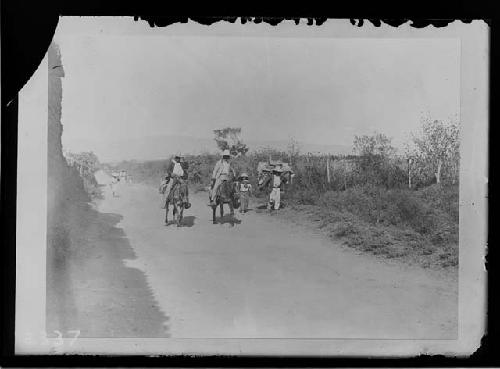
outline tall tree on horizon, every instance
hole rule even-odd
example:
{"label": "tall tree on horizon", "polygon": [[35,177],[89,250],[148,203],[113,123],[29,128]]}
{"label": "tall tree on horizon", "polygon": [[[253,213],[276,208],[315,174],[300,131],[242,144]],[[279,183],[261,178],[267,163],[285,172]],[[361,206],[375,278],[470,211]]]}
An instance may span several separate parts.
{"label": "tall tree on horizon", "polygon": [[213,131],[215,135],[215,140],[217,145],[220,150],[229,150],[233,156],[245,155],[249,149],[245,143],[241,139],[241,128],[229,127],[218,129]]}

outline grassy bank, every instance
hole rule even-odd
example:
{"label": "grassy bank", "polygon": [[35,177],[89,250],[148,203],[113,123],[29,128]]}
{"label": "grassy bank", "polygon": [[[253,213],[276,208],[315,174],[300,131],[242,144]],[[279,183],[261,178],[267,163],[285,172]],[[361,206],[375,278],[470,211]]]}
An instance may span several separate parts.
{"label": "grassy bank", "polygon": [[331,237],[342,241],[347,246],[365,252],[392,259],[396,258],[426,267],[455,268],[458,264],[458,186],[450,188],[436,185],[416,191],[406,190],[388,190],[369,186],[357,187],[339,192],[330,191],[323,194],[316,204],[301,204],[294,202],[281,213],[284,217],[299,219],[302,214]]}

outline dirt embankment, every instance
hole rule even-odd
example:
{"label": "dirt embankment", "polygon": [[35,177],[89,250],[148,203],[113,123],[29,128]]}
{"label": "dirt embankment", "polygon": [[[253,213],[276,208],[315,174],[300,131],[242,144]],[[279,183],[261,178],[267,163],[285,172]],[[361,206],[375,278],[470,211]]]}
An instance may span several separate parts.
{"label": "dirt embankment", "polygon": [[48,51],[49,74],[48,161],[47,268],[46,286],[47,290],[46,321],[47,333],[51,337],[56,329],[66,336],[70,330],[80,330],[80,337],[163,337],[168,335],[163,323],[168,319],[159,311],[143,274],[138,270],[124,267],[123,259],[134,259],[135,255],[121,228],[116,227],[121,217],[115,214],[102,214],[94,209],[85,190],[83,181],[76,170],[68,166],[62,152],[61,134],[63,129],[61,120],[62,82],[64,72],[58,47],[52,43]]}

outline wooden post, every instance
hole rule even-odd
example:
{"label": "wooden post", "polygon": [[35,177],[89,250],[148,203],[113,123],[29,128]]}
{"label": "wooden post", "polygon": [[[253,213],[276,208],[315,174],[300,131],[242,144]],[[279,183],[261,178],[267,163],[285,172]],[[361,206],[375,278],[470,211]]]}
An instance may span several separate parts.
{"label": "wooden post", "polygon": [[347,161],[348,160],[344,159],[344,190],[346,190],[347,186],[347,180],[346,182],[347,172]]}
{"label": "wooden post", "polygon": [[439,160],[438,165],[436,176],[436,183],[439,184],[440,184],[441,174],[442,160]]}
{"label": "wooden post", "polygon": [[411,169],[412,159],[410,158],[408,158],[408,184],[410,190],[411,188]]}
{"label": "wooden post", "polygon": [[329,184],[331,182],[330,173],[330,162],[329,160],[330,158],[328,154],[326,162],[327,176],[327,180]]}

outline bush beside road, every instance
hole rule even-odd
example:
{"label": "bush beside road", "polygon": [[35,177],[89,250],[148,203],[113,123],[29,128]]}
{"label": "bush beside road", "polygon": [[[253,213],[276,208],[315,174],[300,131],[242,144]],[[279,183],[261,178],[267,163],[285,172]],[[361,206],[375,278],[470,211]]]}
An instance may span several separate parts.
{"label": "bush beside road", "polygon": [[431,268],[458,268],[458,188],[446,188],[436,185],[419,191],[403,190],[384,190],[368,187],[357,187],[340,192],[326,192],[315,205],[293,204],[281,212],[281,216],[299,222],[303,221],[302,216],[333,238],[341,239],[346,246],[365,252],[391,259],[393,258]]}

